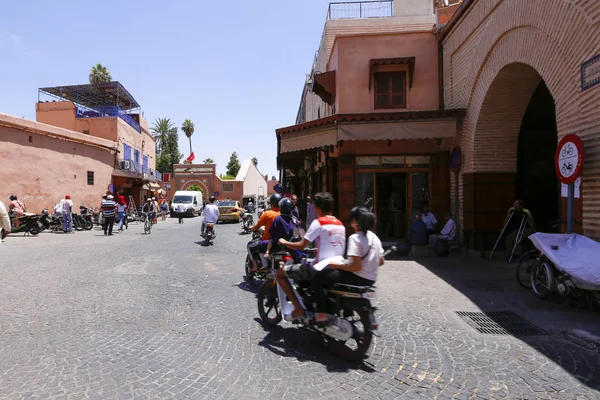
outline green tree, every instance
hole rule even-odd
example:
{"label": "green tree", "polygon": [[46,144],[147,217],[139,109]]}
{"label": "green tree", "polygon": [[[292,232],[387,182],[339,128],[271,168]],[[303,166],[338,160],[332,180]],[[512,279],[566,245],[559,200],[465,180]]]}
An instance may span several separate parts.
{"label": "green tree", "polygon": [[258,161],[259,160],[255,157],[253,157],[252,160],[251,160],[255,167],[256,165],[257,167]]}
{"label": "green tree", "polygon": [[273,175],[271,178],[272,181],[274,181],[278,179]]}
{"label": "green tree", "polygon": [[211,158],[207,158],[202,162],[205,164],[213,164],[215,163],[213,159]]}
{"label": "green tree", "polygon": [[168,118],[159,118],[154,123],[152,129],[153,135],[157,140],[157,154],[156,169],[161,172],[166,172],[173,173],[173,164],[178,164],[183,156],[179,151],[178,140],[178,129]]}
{"label": "green tree", "polygon": [[152,128],[151,126],[152,135],[156,140],[156,152],[158,155],[161,151],[162,147],[165,142],[168,135],[173,130],[177,133],[177,127],[167,118],[159,118],[154,121]]}
{"label": "green tree", "polygon": [[229,163],[226,165],[227,175],[229,175],[235,177],[239,171],[241,167],[239,159],[236,152],[234,151],[230,157]]}
{"label": "green tree", "polygon": [[99,63],[95,65],[90,69],[89,78],[89,82],[92,84],[106,83],[112,81],[112,77],[109,71],[106,67]]}
{"label": "green tree", "polygon": [[190,191],[199,191],[203,193],[204,195],[204,190],[202,186],[197,184],[194,184],[190,186],[185,190]]}
{"label": "green tree", "polygon": [[195,126],[193,122],[189,119],[185,119],[183,123],[182,124],[181,129],[189,140],[190,151],[190,155],[192,153],[192,149],[191,138],[194,132],[195,128]]}
{"label": "green tree", "polygon": [[235,176],[233,176],[229,174],[220,174],[219,177],[223,180],[235,180]]}

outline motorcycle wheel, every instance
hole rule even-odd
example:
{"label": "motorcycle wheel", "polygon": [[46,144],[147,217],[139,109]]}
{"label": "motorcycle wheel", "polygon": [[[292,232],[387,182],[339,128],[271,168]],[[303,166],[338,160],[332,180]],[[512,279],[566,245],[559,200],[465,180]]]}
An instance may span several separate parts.
{"label": "motorcycle wheel", "polygon": [[72,219],[73,227],[73,228],[78,231],[83,231],[85,228],[85,224],[80,217],[76,217]]}
{"label": "motorcycle wheel", "polygon": [[369,348],[374,334],[368,328],[369,315],[362,301],[348,301],[344,300],[340,307],[340,311],[338,315],[349,321],[352,325],[354,330],[353,336],[348,341],[339,341],[327,336],[328,346],[331,352],[340,358],[351,361],[357,361],[363,359]]}
{"label": "motorcycle wheel", "polygon": [[37,235],[40,233],[40,228],[38,223],[36,222],[29,224],[28,228],[28,232],[32,235],[36,236]]}
{"label": "motorcycle wheel", "polygon": [[516,277],[518,282],[522,287],[527,289],[531,289],[531,271],[537,260],[539,252],[538,250],[531,250],[520,257],[516,270]]}
{"label": "motorcycle wheel", "polygon": [[282,319],[281,311],[279,305],[279,299],[277,293],[277,288],[276,281],[267,279],[261,287],[258,294],[258,309],[261,320],[266,326],[273,327],[280,323]]}
{"label": "motorcycle wheel", "polygon": [[84,229],[87,230],[92,230],[94,225],[92,221],[88,220],[85,220]]}
{"label": "motorcycle wheel", "polygon": [[553,269],[548,260],[542,260],[532,267],[530,278],[531,286],[535,296],[541,299],[547,299],[553,290],[555,284],[554,273]]}
{"label": "motorcycle wheel", "polygon": [[254,272],[249,272],[252,267],[252,262],[249,255],[247,255],[245,263],[245,275],[247,280],[251,280],[254,278],[255,274]]}

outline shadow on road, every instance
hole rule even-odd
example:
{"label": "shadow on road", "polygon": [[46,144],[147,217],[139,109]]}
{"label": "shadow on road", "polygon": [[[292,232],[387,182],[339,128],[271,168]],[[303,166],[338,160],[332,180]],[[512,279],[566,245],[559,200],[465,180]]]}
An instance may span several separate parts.
{"label": "shadow on road", "polygon": [[[582,329],[596,335],[600,333],[600,314],[571,307],[566,304],[563,298],[558,297],[545,301],[537,299],[531,291],[520,287],[515,278],[516,265],[489,261],[483,258],[462,256],[446,258],[419,258],[413,260],[464,295],[510,334],[543,355],[584,384],[595,390],[600,390],[600,358],[597,353],[556,336],[551,336],[529,332],[525,334],[513,333],[515,320],[503,321],[507,314],[502,311],[513,312],[530,323],[543,329],[553,331],[562,335],[573,329]],[[516,332],[520,332],[517,324]],[[455,312],[462,310],[451,310]]]}
{"label": "shadow on road", "polygon": [[254,280],[255,279],[248,281],[243,280],[243,281],[236,285],[232,285],[232,286],[237,287],[242,290],[253,293],[257,295],[263,283],[262,281]]}
{"label": "shadow on road", "polygon": [[326,346],[325,342],[319,334],[303,329],[293,328],[295,327],[285,328],[278,326],[271,328],[267,328],[262,325],[260,318],[254,318],[267,334],[258,344],[279,356],[296,358],[299,362],[307,362],[305,361],[317,362],[325,366],[329,372],[345,372],[353,370],[359,370],[371,373],[377,371],[365,361],[353,362],[340,359],[330,354]]}

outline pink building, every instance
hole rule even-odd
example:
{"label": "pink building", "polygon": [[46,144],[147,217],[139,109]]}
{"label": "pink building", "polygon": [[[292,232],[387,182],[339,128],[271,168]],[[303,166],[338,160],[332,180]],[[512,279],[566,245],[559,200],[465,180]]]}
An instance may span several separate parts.
{"label": "pink building", "polygon": [[456,133],[457,122],[464,110],[440,109],[439,46],[436,36],[436,17],[431,0],[395,1],[330,4],[320,46],[305,84],[295,125],[276,130],[278,145],[278,163],[286,190],[304,194],[324,190],[334,192],[340,217],[346,218],[351,208],[371,200],[380,222],[378,230],[382,235],[403,236],[407,228],[410,214],[428,202],[441,221],[443,213],[450,209],[449,170],[449,146]]}
{"label": "pink building", "polygon": [[117,143],[118,156],[114,160],[111,180],[103,190],[109,190],[108,185],[112,184],[113,190],[122,192],[127,196],[132,195],[137,205],[147,196],[153,195],[162,187],[156,182],[161,180],[161,173],[155,170],[156,142],[148,130],[147,122],[141,113],[140,106],[129,92],[118,82],[93,85],[89,84],[43,88],[39,90],[39,100],[36,106],[36,121],[79,132],[91,136],[106,139]]}
{"label": "pink building", "polygon": [[2,168],[0,168],[0,180],[3,184],[0,190],[0,199],[5,203],[11,194],[15,194],[28,206],[28,212],[38,213],[44,208],[50,209],[68,193],[77,205],[81,203],[99,205],[100,196],[111,182],[115,157],[117,153],[117,145],[114,141],[90,136],[85,134],[0,113],[0,146],[3,156]]}

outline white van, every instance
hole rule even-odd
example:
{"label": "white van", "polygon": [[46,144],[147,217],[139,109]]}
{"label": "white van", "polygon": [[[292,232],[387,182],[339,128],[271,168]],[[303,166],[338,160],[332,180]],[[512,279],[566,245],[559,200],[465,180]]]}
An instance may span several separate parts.
{"label": "white van", "polygon": [[179,204],[183,204],[186,210],[186,215],[194,217],[192,216],[200,215],[203,209],[203,193],[199,191],[176,191],[172,200],[170,208],[170,213],[171,217],[177,217],[177,207]]}

